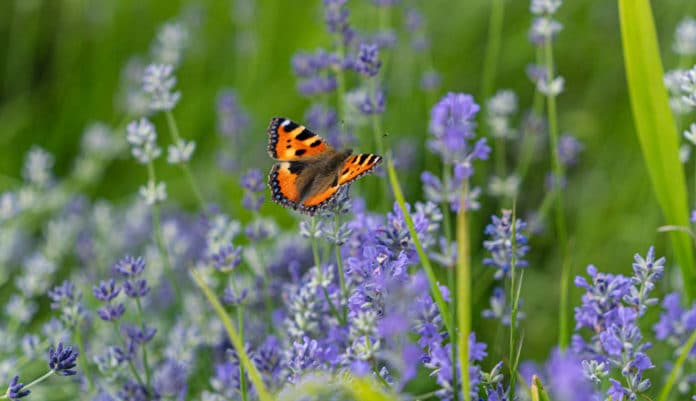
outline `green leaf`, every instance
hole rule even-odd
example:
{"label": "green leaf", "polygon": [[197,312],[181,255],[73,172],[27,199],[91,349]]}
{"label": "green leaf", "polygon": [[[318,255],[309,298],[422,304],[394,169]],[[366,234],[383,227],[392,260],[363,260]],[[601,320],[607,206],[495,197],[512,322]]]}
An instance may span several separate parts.
{"label": "green leaf", "polygon": [[[634,121],[644,158],[657,199],[668,225],[688,226],[687,194],[684,174],[678,155],[678,136],[674,119],[668,103],[668,97],[663,82],[663,71],[651,8],[649,0],[618,0],[626,74]],[[680,266],[687,295],[691,301],[696,294],[696,272],[693,259],[693,250],[689,236],[682,232],[672,231],[670,235],[676,260]]]}
{"label": "green leaf", "polygon": [[551,401],[549,396],[542,384],[538,376],[534,375],[532,378],[531,391],[533,401]]}

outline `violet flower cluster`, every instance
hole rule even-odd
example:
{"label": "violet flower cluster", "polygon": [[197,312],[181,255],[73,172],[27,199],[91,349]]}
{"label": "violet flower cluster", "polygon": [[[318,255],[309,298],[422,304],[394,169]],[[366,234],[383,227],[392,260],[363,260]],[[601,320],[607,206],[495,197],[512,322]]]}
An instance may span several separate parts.
{"label": "violet flower cluster", "polygon": [[591,335],[588,340],[579,334],[573,336],[573,350],[582,358],[583,370],[586,377],[593,382],[599,384],[608,381],[609,385],[606,395],[615,399],[633,399],[650,388],[652,382],[644,376],[644,372],[654,366],[646,351],[651,347],[651,343],[645,340],[638,323],[648,307],[655,305],[658,300],[649,297],[656,283],[663,276],[665,258],[656,259],[652,246],[645,257],[635,254],[632,277],[620,275],[600,273],[593,265],[588,266],[587,271],[591,281],[579,276],[575,280],[575,285],[585,290],[581,305],[575,309],[576,330],[589,329]]}

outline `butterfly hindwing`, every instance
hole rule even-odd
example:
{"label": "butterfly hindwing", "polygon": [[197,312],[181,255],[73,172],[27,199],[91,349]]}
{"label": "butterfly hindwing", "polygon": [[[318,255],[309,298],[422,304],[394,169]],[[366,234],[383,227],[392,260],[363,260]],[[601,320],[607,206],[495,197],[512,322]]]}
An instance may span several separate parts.
{"label": "butterfly hindwing", "polygon": [[358,154],[350,156],[344,163],[339,174],[338,184],[341,185],[346,184],[364,175],[369,173],[378,165],[382,162],[382,157],[377,155],[363,153],[365,154]]}
{"label": "butterfly hindwing", "polygon": [[269,175],[269,184],[272,194],[272,200],[275,202],[287,207],[295,208],[300,196],[297,186],[297,180],[299,173],[291,169],[291,162],[280,162],[273,166]]}
{"label": "butterfly hindwing", "polygon": [[[311,180],[313,172],[306,170],[312,168],[300,161],[291,161],[289,162],[279,162],[274,165],[269,175],[269,185],[271,189],[273,201],[284,206],[301,212],[305,214],[313,215],[315,212],[333,199],[340,187],[337,179],[316,193],[309,193],[303,194],[303,188],[307,183],[307,179]],[[301,177],[301,173],[306,175]]]}
{"label": "butterfly hindwing", "polygon": [[305,127],[283,117],[276,117],[271,120],[268,130],[269,139],[268,152],[271,157],[277,160],[287,161],[298,160],[308,157],[319,155],[329,150],[334,150],[322,138]]}

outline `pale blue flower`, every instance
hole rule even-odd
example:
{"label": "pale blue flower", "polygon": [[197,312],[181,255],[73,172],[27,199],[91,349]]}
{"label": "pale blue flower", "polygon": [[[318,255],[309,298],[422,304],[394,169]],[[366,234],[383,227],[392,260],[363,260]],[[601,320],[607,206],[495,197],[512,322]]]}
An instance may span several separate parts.
{"label": "pale blue flower", "polygon": [[181,96],[180,91],[173,91],[177,79],[173,75],[173,66],[165,64],[150,64],[145,69],[143,77],[143,89],[150,99],[150,109],[158,111],[167,111],[173,109],[178,102]]}
{"label": "pale blue flower", "polygon": [[169,145],[168,150],[167,159],[168,163],[173,164],[177,164],[189,162],[195,149],[196,145],[195,141],[186,141],[181,139],[174,145]]}
{"label": "pale blue flower", "polygon": [[148,181],[147,185],[140,187],[139,192],[140,196],[144,199],[146,204],[150,206],[163,201],[167,199],[166,184],[163,182],[156,183],[153,181]]}
{"label": "pale blue flower", "polygon": [[696,20],[689,16],[685,16],[677,27],[674,40],[673,48],[674,52],[680,55],[688,56],[696,54]]}

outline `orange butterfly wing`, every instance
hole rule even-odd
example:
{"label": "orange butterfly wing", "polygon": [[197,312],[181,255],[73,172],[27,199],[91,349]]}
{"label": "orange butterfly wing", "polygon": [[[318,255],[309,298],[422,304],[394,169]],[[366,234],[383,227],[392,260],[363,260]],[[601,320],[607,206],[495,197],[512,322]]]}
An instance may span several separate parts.
{"label": "orange butterfly wing", "polygon": [[337,184],[328,188],[324,191],[311,196],[300,203],[300,195],[297,184],[297,179],[301,172],[306,167],[303,163],[295,161],[296,162],[281,162],[274,165],[269,175],[269,185],[271,189],[273,201],[283,206],[311,215],[321,208],[334,197],[340,186]]}
{"label": "orange butterfly wing", "polygon": [[381,163],[383,159],[381,156],[373,154],[355,154],[357,155],[350,156],[344,163],[339,174],[338,184],[341,185],[346,184],[362,176],[371,172],[375,167]]}
{"label": "orange butterfly wing", "polygon": [[314,156],[333,149],[330,145],[319,136],[303,126],[283,117],[276,117],[271,120],[268,130],[269,139],[268,152],[271,158],[278,160],[287,161],[299,160],[305,157]]}

